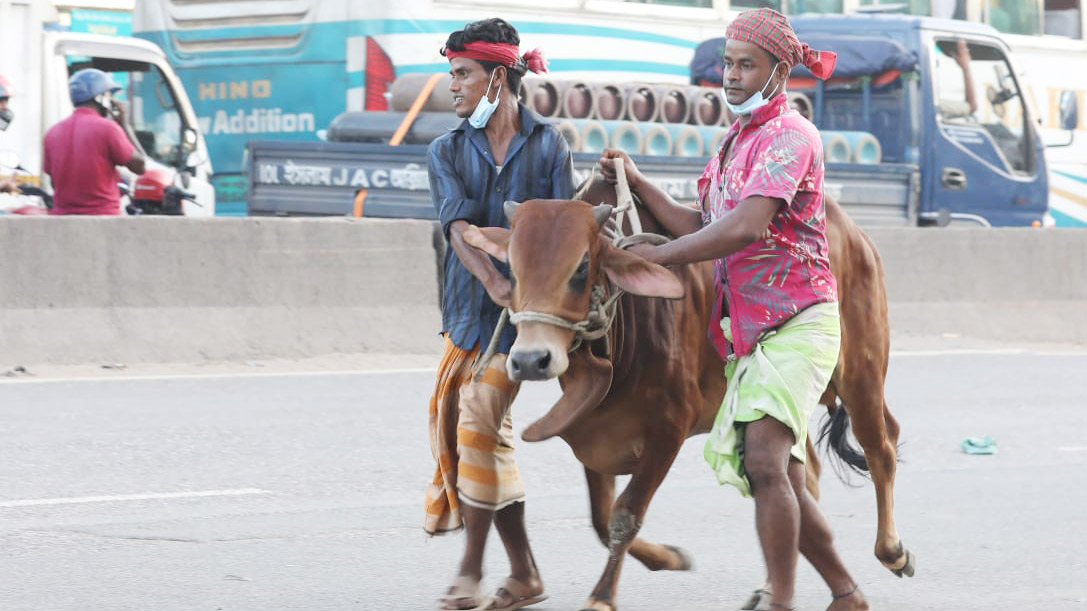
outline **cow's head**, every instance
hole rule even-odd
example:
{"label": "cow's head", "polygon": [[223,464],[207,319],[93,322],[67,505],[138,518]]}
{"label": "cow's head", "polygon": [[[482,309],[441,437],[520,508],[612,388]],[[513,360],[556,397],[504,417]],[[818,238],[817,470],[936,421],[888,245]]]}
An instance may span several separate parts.
{"label": "cow's head", "polygon": [[[510,219],[511,229],[470,227],[463,235],[467,243],[510,265],[513,283],[512,312],[540,312],[575,324],[587,318],[593,286],[604,284],[605,276],[622,289],[636,295],[676,298],[683,297],[684,287],[673,273],[632,253],[616,248],[601,235],[601,229],[613,209],[606,205],[593,206],[584,202],[560,200],[532,200],[521,204],[506,202],[506,214]],[[518,335],[507,360],[507,373],[512,380],[540,380],[558,377],[566,371],[569,364],[568,352],[575,339],[575,330],[530,317],[517,325]]]}

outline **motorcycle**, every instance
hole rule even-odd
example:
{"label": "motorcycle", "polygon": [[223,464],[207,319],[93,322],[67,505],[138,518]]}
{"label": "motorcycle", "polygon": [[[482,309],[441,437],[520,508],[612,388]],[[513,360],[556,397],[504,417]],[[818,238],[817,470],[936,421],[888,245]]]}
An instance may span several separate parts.
{"label": "motorcycle", "polygon": [[[184,202],[188,201],[197,206],[196,195],[174,184],[177,180],[177,172],[168,168],[154,167],[137,177],[132,185],[121,182],[118,186],[122,199],[122,210],[129,216],[157,215],[184,216]],[[25,216],[48,215],[53,206],[52,196],[41,188],[27,184],[20,184],[16,193],[0,195],[0,214],[4,213]],[[0,155],[0,169],[11,170],[13,176],[31,174],[18,163],[17,157],[4,150],[5,155]]]}
{"label": "motorcycle", "polygon": [[[52,198],[50,194],[38,187],[28,184],[19,184],[15,193],[0,194],[0,214],[10,214],[26,216],[47,215],[52,207]],[[10,170],[13,177],[23,174],[29,176],[29,172],[19,164],[18,157],[8,151],[0,151],[0,170]]]}
{"label": "motorcycle", "polygon": [[175,170],[164,168],[151,168],[137,178],[132,187],[122,186],[122,193],[130,202],[123,208],[129,216],[152,215],[165,215],[180,216],[184,215],[183,202],[188,201],[196,205],[196,195],[175,185],[176,174]]}

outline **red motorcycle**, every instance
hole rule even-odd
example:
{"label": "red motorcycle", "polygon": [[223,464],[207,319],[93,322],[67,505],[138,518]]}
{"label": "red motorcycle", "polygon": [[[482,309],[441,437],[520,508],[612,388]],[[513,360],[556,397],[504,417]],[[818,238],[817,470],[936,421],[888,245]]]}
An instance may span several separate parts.
{"label": "red motorcycle", "polygon": [[126,186],[122,187],[122,193],[128,196],[130,202],[125,207],[126,213],[131,216],[146,215],[170,215],[179,216],[184,215],[183,202],[188,201],[195,203],[195,195],[175,185],[176,172],[170,169],[158,168],[152,168],[139,176],[131,188]]}

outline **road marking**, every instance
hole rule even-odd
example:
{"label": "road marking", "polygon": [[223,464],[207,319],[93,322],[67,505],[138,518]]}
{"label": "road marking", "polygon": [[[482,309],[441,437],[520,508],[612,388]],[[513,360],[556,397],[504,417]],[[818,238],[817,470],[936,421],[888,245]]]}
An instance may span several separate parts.
{"label": "road marking", "polygon": [[119,502],[149,500],[178,499],[226,496],[238,496],[262,494],[271,494],[271,491],[253,488],[238,489],[161,493],[154,493],[121,495],[78,497],[0,501],[0,508],[6,508],[55,505],[107,502]]}
{"label": "road marking", "polygon": [[1065,447],[1059,447],[1057,451],[1068,452],[1087,452],[1087,446],[1069,446]]}
{"label": "road marking", "polygon": [[60,382],[96,382],[129,381],[194,380],[240,378],[289,377],[307,377],[364,375],[435,373],[436,368],[420,368],[356,370],[282,372],[253,372],[190,374],[159,374],[112,376],[105,374],[101,377],[79,376],[62,377],[20,378],[7,379],[0,377],[0,386],[11,384],[36,384]]}
{"label": "road marking", "polygon": [[1076,357],[1087,356],[1087,348],[1079,350],[1075,349],[1016,349],[1012,348],[1000,349],[945,349],[923,350],[890,350],[890,357],[916,357],[939,356],[997,356],[1018,355],[1041,356],[1069,356]]}
{"label": "road marking", "polygon": [[1029,351],[1017,349],[938,349],[934,350],[902,350],[904,351],[890,350],[890,357],[938,356],[979,355],[1014,355],[1027,354]]}

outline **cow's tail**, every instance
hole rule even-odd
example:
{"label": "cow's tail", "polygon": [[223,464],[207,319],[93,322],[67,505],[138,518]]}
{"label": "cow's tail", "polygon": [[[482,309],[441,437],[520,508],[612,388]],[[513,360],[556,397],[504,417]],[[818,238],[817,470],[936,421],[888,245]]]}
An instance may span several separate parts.
{"label": "cow's tail", "polygon": [[867,461],[862,451],[856,447],[850,439],[850,419],[847,411],[841,401],[837,400],[828,418],[824,418],[817,443],[822,446],[828,446],[833,452],[831,464],[841,480],[849,485],[849,470],[866,477],[869,470]]}

